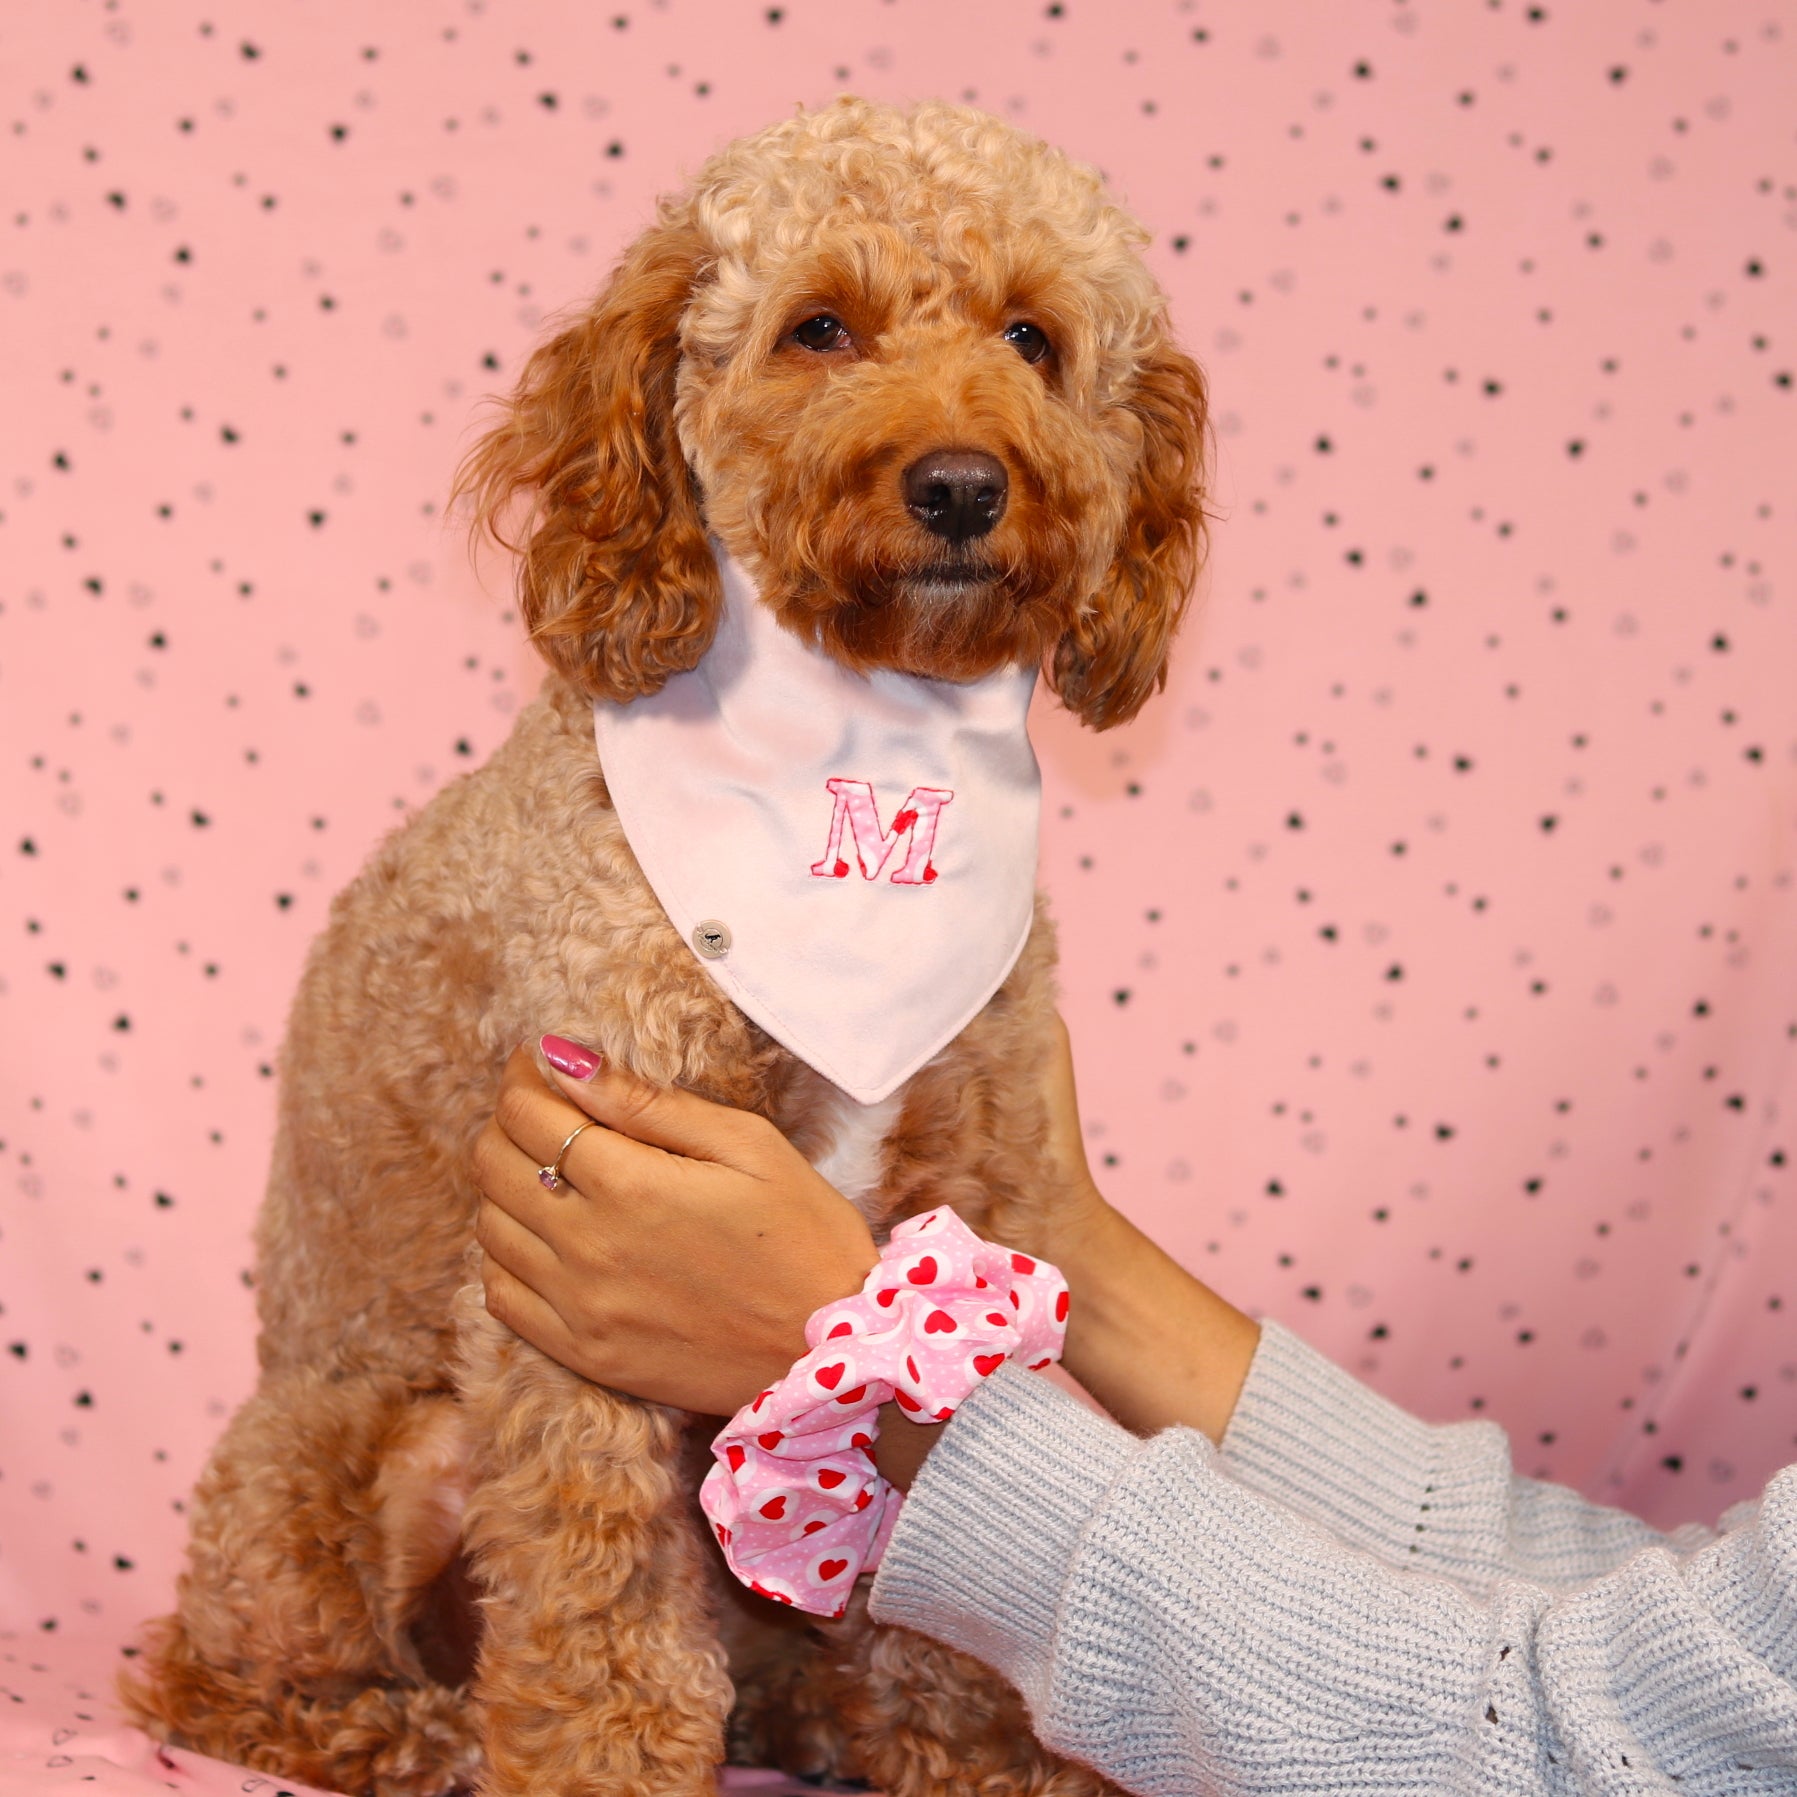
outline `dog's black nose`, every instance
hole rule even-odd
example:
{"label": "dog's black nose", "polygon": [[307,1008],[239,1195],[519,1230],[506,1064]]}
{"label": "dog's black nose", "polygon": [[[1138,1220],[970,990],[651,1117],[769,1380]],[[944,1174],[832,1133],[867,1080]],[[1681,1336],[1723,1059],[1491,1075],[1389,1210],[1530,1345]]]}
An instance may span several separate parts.
{"label": "dog's black nose", "polygon": [[1001,520],[1007,502],[1008,480],[1004,465],[994,456],[979,451],[937,450],[918,459],[903,472],[902,485],[908,510],[929,530],[952,544],[961,544],[987,534]]}

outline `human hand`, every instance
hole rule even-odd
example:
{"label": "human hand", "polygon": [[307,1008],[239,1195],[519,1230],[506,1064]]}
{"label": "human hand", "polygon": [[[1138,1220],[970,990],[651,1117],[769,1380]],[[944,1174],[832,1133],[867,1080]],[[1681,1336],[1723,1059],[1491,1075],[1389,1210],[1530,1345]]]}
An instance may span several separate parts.
{"label": "human hand", "polygon": [[[656,1088],[557,1038],[545,1038],[546,1048],[571,1068],[597,1063],[585,1079],[558,1070],[548,1087],[527,1049],[516,1050],[506,1066],[495,1114],[475,1145],[472,1168],[482,1199],[476,1225],[488,1311],[532,1345],[596,1383],[690,1411],[726,1417],[785,1374],[806,1350],[804,1323],[818,1306],[858,1290],[879,1256],[862,1216],[765,1120],[677,1090]],[[550,1192],[537,1179],[572,1131],[591,1119],[562,1160],[560,1189]]]}

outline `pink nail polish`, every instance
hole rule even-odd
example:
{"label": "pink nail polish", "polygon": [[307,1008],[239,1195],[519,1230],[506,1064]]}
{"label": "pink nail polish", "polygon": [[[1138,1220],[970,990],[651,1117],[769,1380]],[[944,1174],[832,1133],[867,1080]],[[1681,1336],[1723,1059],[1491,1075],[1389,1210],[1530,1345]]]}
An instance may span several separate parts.
{"label": "pink nail polish", "polygon": [[583,1081],[592,1077],[603,1064],[603,1057],[588,1048],[556,1035],[546,1035],[541,1038],[541,1050],[551,1065],[570,1078]]}

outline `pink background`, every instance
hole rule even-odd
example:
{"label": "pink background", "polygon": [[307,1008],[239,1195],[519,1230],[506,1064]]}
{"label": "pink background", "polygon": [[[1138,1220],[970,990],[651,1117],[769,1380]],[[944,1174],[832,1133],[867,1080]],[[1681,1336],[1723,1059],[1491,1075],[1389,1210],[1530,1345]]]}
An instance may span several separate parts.
{"label": "pink background", "polygon": [[1627,3],[947,0],[261,5],[90,0],[18,13],[0,79],[6,162],[0,240],[0,815],[0,1672],[34,1726],[65,1728],[140,1619],[167,1606],[190,1481],[252,1375],[247,1233],[270,1141],[273,1055],[307,939],[379,834],[492,749],[536,677],[491,568],[483,594],[441,506],[482,395],[506,387],[551,312],[584,300],[663,191],[722,140],[838,91],[975,98],[1100,165],[1148,225],[1180,332],[1211,374],[1218,451],[1215,555],[1168,692],[1133,728],[1095,739],[1045,711],[1046,882],[1057,904],[1091,1140],[1111,1193],[1190,1265],[1431,1417],[1494,1416],[1512,1432],[1519,1464],[1672,1523],[1756,1491],[1797,1439],[1797,980],[1792,476],[1795,27],[1763,0]]}

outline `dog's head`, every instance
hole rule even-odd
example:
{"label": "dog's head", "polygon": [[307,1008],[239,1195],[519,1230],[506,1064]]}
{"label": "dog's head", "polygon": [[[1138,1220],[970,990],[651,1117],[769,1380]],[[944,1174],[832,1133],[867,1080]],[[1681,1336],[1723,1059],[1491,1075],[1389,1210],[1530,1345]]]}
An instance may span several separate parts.
{"label": "dog's head", "polygon": [[[967,108],[928,103],[907,111],[847,98],[725,148],[631,248],[594,304],[531,357],[499,423],[473,448],[456,479],[480,526],[520,554],[519,595],[526,622],[549,661],[597,695],[629,699],[696,663],[712,639],[722,598],[708,530],[749,570],[780,619],[845,664],[959,680],[1038,662],[1065,704],[1098,729],[1127,720],[1164,680],[1167,649],[1202,562],[1205,395],[1200,369],[1169,340],[1162,299],[1138,254],[1146,234],[1105,196],[1098,175],[1000,121]],[[528,521],[507,526],[528,494]]]}

